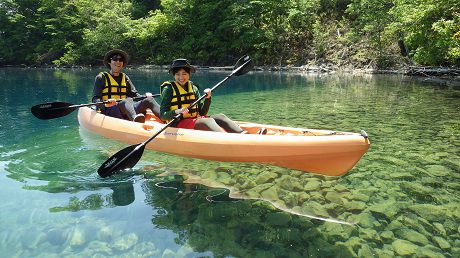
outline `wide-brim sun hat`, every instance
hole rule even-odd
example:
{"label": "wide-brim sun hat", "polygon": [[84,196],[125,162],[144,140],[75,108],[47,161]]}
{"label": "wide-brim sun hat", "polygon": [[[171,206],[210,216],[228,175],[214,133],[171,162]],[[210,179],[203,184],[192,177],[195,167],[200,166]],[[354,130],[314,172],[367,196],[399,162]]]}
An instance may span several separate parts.
{"label": "wide-brim sun hat", "polygon": [[196,68],[190,65],[190,63],[186,60],[188,59],[178,58],[180,59],[175,59],[172,63],[168,71],[170,73],[172,73],[172,70],[175,68],[189,68],[191,73],[194,73],[196,70]]}
{"label": "wide-brim sun hat", "polygon": [[114,49],[107,52],[104,57],[103,63],[106,67],[110,68],[110,58],[115,55],[118,54],[122,56],[124,60],[123,65],[125,66],[127,65],[129,60],[129,56],[125,51],[118,49]]}

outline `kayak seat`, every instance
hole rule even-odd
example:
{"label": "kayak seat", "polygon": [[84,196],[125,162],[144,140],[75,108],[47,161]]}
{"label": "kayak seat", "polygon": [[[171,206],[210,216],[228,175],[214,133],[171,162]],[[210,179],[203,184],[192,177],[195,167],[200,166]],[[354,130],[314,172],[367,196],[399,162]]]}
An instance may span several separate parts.
{"label": "kayak seat", "polygon": [[267,133],[267,129],[265,127],[261,127],[257,133],[257,134],[262,135],[268,134]]}
{"label": "kayak seat", "polygon": [[147,109],[146,113],[145,117],[146,115],[146,121],[152,121],[157,122],[163,124],[165,123],[158,117],[158,116],[153,113],[151,109]]}

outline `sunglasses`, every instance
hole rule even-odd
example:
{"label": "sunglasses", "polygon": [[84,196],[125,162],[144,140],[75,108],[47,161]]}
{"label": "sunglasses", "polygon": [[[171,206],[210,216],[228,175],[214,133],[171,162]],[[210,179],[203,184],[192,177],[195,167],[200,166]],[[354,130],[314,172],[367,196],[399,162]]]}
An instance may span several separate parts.
{"label": "sunglasses", "polygon": [[124,61],[123,57],[119,56],[115,56],[110,59],[113,61],[117,61],[124,62]]}

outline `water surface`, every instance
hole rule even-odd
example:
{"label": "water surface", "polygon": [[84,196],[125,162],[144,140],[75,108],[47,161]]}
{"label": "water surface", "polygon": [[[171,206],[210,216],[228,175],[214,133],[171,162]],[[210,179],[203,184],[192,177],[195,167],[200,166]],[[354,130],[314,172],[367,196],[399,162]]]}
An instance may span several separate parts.
{"label": "water surface", "polygon": [[[77,104],[86,103],[91,97],[93,80],[98,70],[52,70],[0,69],[1,90],[0,124],[0,192],[2,197],[0,227],[0,252],[7,257],[119,256],[140,257],[340,257],[400,256],[460,257],[460,118],[460,91],[456,87],[426,83],[402,76],[340,75],[309,75],[267,72],[254,72],[230,80],[214,92],[211,113],[224,113],[235,120],[299,127],[358,132],[364,128],[371,137],[371,149],[347,175],[338,178],[321,176],[272,166],[254,164],[225,163],[185,158],[147,150],[134,170],[105,179],[98,178],[96,171],[102,162],[126,145],[87,132],[79,128],[75,112],[65,117],[46,121],[37,119],[30,114],[30,106],[43,102],[64,101]],[[161,82],[170,78],[165,71],[127,70],[139,91],[157,93]],[[229,72],[202,72],[193,75],[192,80],[203,88],[210,87],[224,78]]]}

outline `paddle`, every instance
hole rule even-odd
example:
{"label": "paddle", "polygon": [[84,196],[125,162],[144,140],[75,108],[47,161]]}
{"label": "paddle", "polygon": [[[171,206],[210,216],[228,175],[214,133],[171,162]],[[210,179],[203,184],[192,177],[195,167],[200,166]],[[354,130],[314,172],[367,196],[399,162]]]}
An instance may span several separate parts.
{"label": "paddle", "polygon": [[[90,106],[108,103],[108,101],[100,101],[102,102],[91,103],[85,104],[75,105],[71,103],[63,102],[54,102],[39,104],[32,107],[31,110],[32,114],[37,118],[46,120],[48,119],[52,119],[65,116],[69,114],[75,110],[80,107]],[[134,100],[141,100],[147,97],[144,96],[134,98]],[[154,97],[160,96],[160,94],[151,95]],[[120,98],[117,102],[121,101]]]}
{"label": "paddle", "polygon": [[[129,146],[119,151],[108,159],[100,166],[98,170],[98,174],[102,177],[106,177],[110,176],[118,171],[126,169],[131,168],[139,161],[144,151],[146,145],[167,128],[172,124],[182,118],[182,114],[177,114],[173,119],[157,132],[145,141],[139,144]],[[239,76],[245,74],[253,68],[253,64],[251,59],[247,54],[238,60],[234,67],[234,69],[231,74],[211,88],[211,92],[219,87],[223,83],[227,80],[234,75]],[[189,108],[193,107],[206,97],[206,94],[204,94],[190,105]]]}

